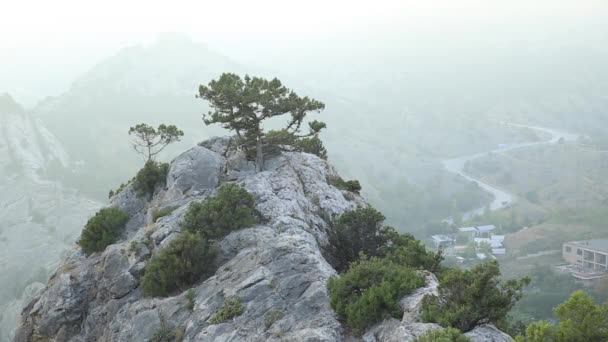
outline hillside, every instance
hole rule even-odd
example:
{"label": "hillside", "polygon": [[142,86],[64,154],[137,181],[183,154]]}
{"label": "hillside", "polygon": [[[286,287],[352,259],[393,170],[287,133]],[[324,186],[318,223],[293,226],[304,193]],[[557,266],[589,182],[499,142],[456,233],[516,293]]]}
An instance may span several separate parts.
{"label": "hillside", "polygon": [[42,123],[29,115],[7,94],[0,96],[0,218],[0,284],[4,284],[0,289],[0,341],[9,341],[10,332],[15,328],[19,312],[23,306],[42,285],[58,265],[63,252],[70,249],[86,219],[100,204],[86,198],[73,189],[54,181],[49,180],[48,173],[53,170],[68,170],[72,165],[64,148]]}
{"label": "hillside", "polygon": [[[228,150],[229,138],[216,138],[204,142],[180,155],[171,162],[165,188],[158,187],[149,201],[136,195],[131,184],[112,199],[111,205],[128,213],[125,236],[101,252],[85,255],[81,249],[74,250],[52,276],[46,288],[24,310],[16,341],[29,341],[33,339],[117,341],[146,341],[158,335],[159,331],[179,331],[184,341],[284,341],[358,341],[362,339],[351,334],[337,318],[330,307],[326,285],[328,279],[338,274],[331,264],[332,217],[366,204],[362,197],[331,186],[327,180],[337,177],[336,171],[326,162],[310,154],[289,152],[280,153],[266,160],[264,172],[254,173],[253,165],[245,161],[243,152]],[[255,206],[261,217],[260,224],[232,232],[220,240],[216,269],[209,278],[194,285],[192,296],[189,291],[173,293],[165,298],[145,298],[141,283],[144,268],[174,241],[185,234],[181,223],[191,203],[216,194],[218,185],[236,181],[254,196]],[[420,322],[419,312],[421,296],[436,291],[437,282],[434,276],[426,274],[426,285],[402,301],[403,320],[388,319],[364,333],[363,340],[371,341],[409,340],[438,325]],[[212,319],[224,302],[235,296],[241,300],[242,314],[217,325]],[[510,341],[509,337],[489,325],[482,325],[467,333],[472,341]],[[172,207],[173,211],[155,221],[151,216],[154,209]]]}

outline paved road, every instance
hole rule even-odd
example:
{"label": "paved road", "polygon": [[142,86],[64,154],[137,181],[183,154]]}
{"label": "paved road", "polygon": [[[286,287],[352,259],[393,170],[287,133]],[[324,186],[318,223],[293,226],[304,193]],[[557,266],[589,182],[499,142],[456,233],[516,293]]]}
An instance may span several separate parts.
{"label": "paved road", "polygon": [[[544,127],[530,126],[511,123],[505,125],[532,129],[546,133],[552,137],[548,140],[508,145],[508,147],[500,148],[486,152],[449,159],[442,161],[443,165],[447,171],[457,174],[470,181],[475,181],[483,189],[491,193],[494,198],[490,205],[490,210],[496,210],[512,204],[516,199],[516,195],[498,187],[484,182],[471,176],[464,171],[464,167],[467,162],[487,155],[490,153],[503,153],[533,146],[554,144],[558,143],[561,138],[566,142],[574,142],[578,140],[578,135],[549,128]],[[463,214],[463,221],[475,216],[483,214],[485,207],[481,207],[470,211]]]}

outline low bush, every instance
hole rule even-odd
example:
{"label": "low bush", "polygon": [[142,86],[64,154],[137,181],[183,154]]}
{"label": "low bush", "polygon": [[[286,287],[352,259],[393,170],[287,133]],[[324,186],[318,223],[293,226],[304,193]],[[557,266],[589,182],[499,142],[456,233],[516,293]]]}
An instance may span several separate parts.
{"label": "low bush", "polygon": [[266,313],[264,320],[265,328],[268,329],[275,323],[284,317],[284,313],[280,310],[276,309],[273,309]]}
{"label": "low bush", "polygon": [[158,329],[153,336],[149,342],[182,342],[184,338],[185,333],[185,329],[182,327],[173,327],[166,322],[165,317],[161,316],[160,324]]}
{"label": "low bush", "polygon": [[224,322],[233,318],[239,316],[243,313],[244,309],[242,304],[240,298],[235,296],[227,298],[223,304],[214,314],[210,319],[210,324],[218,324]]}
{"label": "low bush", "polygon": [[370,257],[386,257],[396,263],[414,268],[434,271],[438,270],[443,257],[441,252],[436,253],[427,251],[424,245],[410,234],[400,234],[394,228],[384,225],[384,215],[372,207],[359,207],[352,211],[347,211],[338,217],[335,223],[335,233],[333,239],[335,249],[336,269],[343,270],[362,253]]}
{"label": "low bush", "polygon": [[442,274],[438,290],[439,296],[427,295],[423,298],[422,307],[422,319],[426,322],[437,323],[445,327],[453,327],[463,332],[467,332],[481,324],[488,323],[496,324],[505,319],[512,307],[522,296],[523,287],[530,283],[530,278],[515,280],[499,281],[500,271],[497,261],[491,261],[467,270],[456,268],[447,270]]}
{"label": "low bush", "polygon": [[359,261],[352,263],[348,271],[339,278],[331,278],[328,283],[328,287],[331,305],[339,317],[344,320],[356,333],[362,333],[364,329],[388,317],[400,318],[402,311],[399,304],[400,298],[425,284],[424,278],[411,268],[404,266],[398,265],[386,259],[362,257]]}
{"label": "low bush", "polygon": [[165,296],[190,286],[198,281],[204,276],[208,275],[214,271],[213,261],[216,254],[216,248],[212,243],[199,234],[190,232],[185,232],[169,243],[169,245],[150,260],[146,268],[142,283],[145,296]]}
{"label": "low bush", "polygon": [[121,183],[121,184],[118,189],[114,190],[110,190],[108,194],[108,198],[112,198],[115,194],[116,195],[122,191],[130,182],[130,181],[125,184],[126,183]]}
{"label": "low bush", "polygon": [[322,159],[327,160],[327,151],[323,143],[319,137],[315,135],[315,136],[311,137],[298,139],[294,143],[294,147],[299,151],[316,155],[317,156]]}
{"label": "low bush", "polygon": [[152,215],[152,221],[155,222],[160,218],[166,216],[170,214],[176,209],[179,208],[176,206],[168,206],[170,207],[165,207],[161,209],[157,208],[153,210]]}
{"label": "low bush", "polygon": [[440,250],[437,252],[428,251],[425,246],[421,241],[416,239],[409,233],[398,233],[393,229],[388,229],[387,236],[389,243],[382,248],[381,254],[393,262],[399,264],[408,266],[414,268],[427,270],[433,272],[438,272],[442,269],[440,266],[443,260],[443,252]]}
{"label": "low bush", "polygon": [[117,241],[122,233],[129,218],[128,215],[118,208],[110,207],[112,208],[103,208],[88,220],[82,232],[78,243],[86,254],[103,251],[107,246]]}
{"label": "low bush", "polygon": [[145,164],[143,168],[138,172],[133,180],[133,188],[140,197],[149,196],[153,194],[157,186],[164,186],[166,183],[166,178],[169,168],[169,163],[160,163],[149,159]]}
{"label": "low bush", "polygon": [[189,311],[193,311],[195,306],[196,295],[196,291],[193,289],[189,289],[186,294],[187,306],[187,308]]}
{"label": "low bush", "polygon": [[351,211],[347,211],[338,217],[335,224],[335,253],[338,263],[335,267],[339,270],[345,270],[348,264],[358,259],[360,252],[368,256],[380,256],[381,249],[388,241],[387,233],[389,228],[383,225],[385,219],[384,215],[372,207],[359,207],[355,210]]}
{"label": "low bush", "polygon": [[220,187],[215,196],[211,196],[200,202],[195,202],[190,205],[180,225],[184,230],[194,232],[200,232],[205,238],[212,239],[218,239],[228,234],[232,231],[251,226],[259,221],[256,210],[253,196],[240,186],[233,183],[228,183]]}
{"label": "low bush", "polygon": [[415,338],[413,342],[470,342],[470,339],[464,335],[458,330],[453,328],[446,328],[444,329],[433,329],[429,330],[423,334]]}
{"label": "low bush", "polygon": [[336,176],[329,177],[328,182],[331,185],[341,190],[343,190],[359,194],[362,188],[358,180],[354,180],[344,181],[341,177],[337,176]]}

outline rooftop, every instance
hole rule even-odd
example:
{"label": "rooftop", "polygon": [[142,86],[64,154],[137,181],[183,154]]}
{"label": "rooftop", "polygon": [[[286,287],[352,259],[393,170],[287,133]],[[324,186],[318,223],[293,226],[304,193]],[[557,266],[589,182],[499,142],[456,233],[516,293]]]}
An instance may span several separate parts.
{"label": "rooftop", "polygon": [[483,226],[479,226],[478,225],[477,230],[481,232],[490,231],[495,229],[495,226],[493,225],[485,225]]}
{"label": "rooftop", "polygon": [[452,241],[453,239],[449,236],[441,234],[437,234],[439,235],[432,235],[431,238],[436,241]]}
{"label": "rooftop", "polygon": [[583,248],[591,249],[601,251],[608,252],[608,239],[592,239],[594,240],[590,240],[576,241],[566,242],[566,245],[567,244]]}

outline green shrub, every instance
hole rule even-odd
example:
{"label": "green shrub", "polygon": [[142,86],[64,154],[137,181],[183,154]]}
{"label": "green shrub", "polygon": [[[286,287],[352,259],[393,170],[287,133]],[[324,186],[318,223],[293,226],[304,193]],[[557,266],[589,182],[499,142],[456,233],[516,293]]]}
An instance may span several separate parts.
{"label": "green shrub", "polygon": [[239,316],[243,313],[244,309],[242,304],[240,298],[235,296],[227,298],[223,304],[214,314],[210,319],[210,324],[218,324],[224,322],[233,318]]}
{"label": "green shrub", "polygon": [[176,209],[179,208],[176,206],[168,206],[170,207],[165,207],[161,209],[157,208],[153,210],[152,215],[152,221],[155,222],[160,218],[166,216],[170,214]]}
{"label": "green shrub", "polygon": [[381,248],[387,243],[388,239],[387,233],[389,228],[383,225],[385,217],[378,211],[372,207],[359,207],[355,210],[351,211],[347,211],[338,217],[335,226],[335,240],[334,242],[336,250],[335,255],[339,264],[335,267],[339,270],[345,270],[348,264],[358,259],[360,252],[368,256],[380,256]]}
{"label": "green shrub", "polygon": [[198,281],[203,277],[214,271],[213,261],[216,254],[216,248],[212,243],[199,234],[190,232],[185,232],[169,243],[169,245],[150,260],[146,268],[142,283],[145,296],[165,296],[190,286]]}
{"label": "green shrub", "polygon": [[164,186],[166,183],[166,178],[169,168],[169,163],[161,163],[151,160],[149,160],[137,174],[133,180],[133,187],[139,196],[143,197],[152,195],[158,185]]}
{"label": "green shrub", "polygon": [[116,195],[122,191],[130,182],[130,181],[125,184],[126,183],[121,183],[121,184],[118,189],[114,190],[110,190],[108,196],[108,198],[112,198],[115,194]]}
{"label": "green shrub", "polygon": [[273,309],[266,313],[264,320],[265,328],[268,329],[276,322],[284,317],[284,313],[280,310],[276,309]]}
{"label": "green shrub", "polygon": [[335,221],[334,240],[336,263],[335,267],[340,271],[346,269],[347,265],[356,260],[361,253],[370,256],[387,257],[396,263],[415,268],[437,271],[443,258],[442,252],[435,253],[427,251],[424,245],[410,234],[399,234],[394,228],[384,225],[384,215],[372,207],[359,207],[352,211],[346,211]]}
{"label": "green shrub", "polygon": [[405,265],[414,268],[427,270],[433,272],[439,272],[441,264],[443,260],[443,252],[440,250],[437,252],[428,251],[425,246],[421,241],[416,239],[409,233],[398,233],[393,228],[387,231],[387,236],[390,243],[383,247],[381,254],[393,262],[401,265]]}
{"label": "green shrub", "polygon": [[534,322],[528,325],[525,331],[525,336],[517,336],[516,342],[543,342],[547,341],[566,342],[608,341],[608,303],[596,304],[593,298],[582,290],[577,290],[565,301],[553,310],[558,321],[555,325],[547,321],[540,321]]}
{"label": "green shrub", "polygon": [[523,287],[531,282],[529,278],[503,281],[499,281],[500,271],[496,260],[475,266],[473,269],[466,270],[455,268],[445,271],[442,275],[438,289],[439,296],[428,295],[423,298],[422,305],[422,319],[426,322],[434,322],[446,327],[454,327],[463,332],[469,331],[478,325],[486,323],[497,323],[504,319],[513,306],[522,296]]}
{"label": "green shrub", "polygon": [[195,202],[191,204],[184,217],[181,226],[184,230],[194,232],[199,232],[205,237],[209,239],[215,239],[220,238],[228,234],[232,231],[251,226],[258,222],[253,196],[240,186],[234,183],[230,183],[221,186],[218,190],[216,195],[207,198],[201,202]]}
{"label": "green shrub", "polygon": [[183,327],[175,327],[177,328],[172,327],[168,324],[163,316],[160,316],[160,325],[158,329],[153,336],[150,342],[179,342],[183,341],[185,332]]}
{"label": "green shrub", "polygon": [[82,232],[78,243],[87,255],[96,252],[102,251],[109,245],[117,241],[122,233],[129,218],[128,215],[118,208],[111,208],[103,208],[88,220]]}
{"label": "green shrub", "polygon": [[444,329],[433,329],[429,330],[423,334],[415,338],[413,342],[470,342],[470,339],[464,335],[458,330],[453,328],[446,328]]}
{"label": "green shrub", "polygon": [[187,305],[187,309],[190,311],[193,311],[195,306],[196,293],[194,289],[189,289],[186,294]]}
{"label": "green shrub", "polygon": [[425,284],[424,278],[411,268],[393,263],[389,260],[377,258],[368,259],[364,257],[357,261],[352,263],[348,271],[339,278],[331,278],[328,283],[328,287],[330,299],[330,304],[340,318],[345,320],[348,325],[357,333],[362,333],[364,329],[390,316],[400,318],[402,311],[399,304],[400,298]]}
{"label": "green shrub", "polygon": [[337,176],[332,176],[328,178],[328,183],[333,186],[341,190],[352,192],[359,194],[362,188],[358,180],[354,180],[344,181],[341,177]]}
{"label": "green shrub", "polygon": [[302,138],[295,141],[294,145],[296,149],[302,152],[313,154],[317,156],[322,159],[327,160],[327,151],[323,143],[319,137],[315,135],[315,136],[307,138]]}

